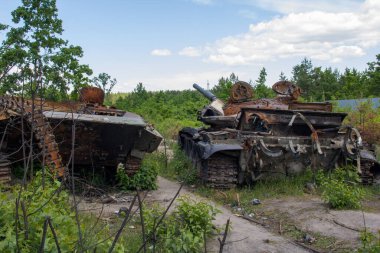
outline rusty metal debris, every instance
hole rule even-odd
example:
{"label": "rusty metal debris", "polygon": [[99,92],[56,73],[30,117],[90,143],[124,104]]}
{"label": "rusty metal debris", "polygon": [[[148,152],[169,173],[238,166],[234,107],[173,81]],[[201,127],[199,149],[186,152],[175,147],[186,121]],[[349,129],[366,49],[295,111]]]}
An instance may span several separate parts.
{"label": "rusty metal debris", "polygon": [[[44,164],[58,177],[65,177],[67,166],[74,160],[75,167],[85,170],[99,172],[106,177],[114,174],[119,163],[124,164],[127,175],[132,175],[139,169],[141,161],[145,153],[153,152],[158,146],[162,139],[161,135],[151,126],[146,123],[139,115],[109,107],[103,105],[104,93],[100,88],[89,87],[80,90],[80,102],[55,102],[38,99],[34,101],[24,100],[18,97],[6,96],[0,97],[0,110],[2,114],[0,122],[1,135],[0,154],[0,182],[10,182],[10,163],[15,163],[23,161],[22,144],[22,134],[27,141],[33,132],[33,141],[26,145],[33,145],[33,158],[39,159]],[[75,149],[75,157],[72,157],[72,148],[73,140]],[[25,123],[25,131],[21,131],[21,122]]]}
{"label": "rusty metal debris", "polygon": [[359,131],[354,128],[341,125],[347,114],[332,112],[332,103],[305,103],[296,101],[301,93],[301,89],[289,81],[281,81],[274,84],[272,88],[277,93],[277,97],[272,99],[252,99],[253,92],[251,86],[247,83],[239,81],[232,87],[231,96],[226,104],[209,91],[203,90],[199,85],[193,84],[195,88],[212,102],[200,111],[197,119],[210,126],[206,128],[183,128],[179,134],[179,144],[198,170],[200,177],[205,184],[217,188],[231,188],[238,184],[251,183],[260,179],[278,177],[298,174],[310,167],[314,169],[320,168],[331,170],[338,166],[349,164],[356,165],[364,184],[378,183],[380,176],[380,165],[377,161],[372,151],[368,150],[363,146]]}

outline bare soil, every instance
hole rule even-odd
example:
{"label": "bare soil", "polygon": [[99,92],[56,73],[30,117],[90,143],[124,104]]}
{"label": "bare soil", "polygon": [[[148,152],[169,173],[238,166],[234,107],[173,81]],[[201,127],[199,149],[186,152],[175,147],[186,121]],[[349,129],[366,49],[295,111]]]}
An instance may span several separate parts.
{"label": "bare soil", "polygon": [[[314,195],[307,195],[300,197],[289,197],[278,199],[263,200],[252,217],[240,217],[232,212],[230,208],[219,205],[209,199],[204,198],[192,193],[192,188],[184,187],[181,191],[180,196],[187,195],[192,199],[205,201],[217,207],[221,212],[213,223],[223,231],[227,220],[231,220],[232,228],[227,237],[227,243],[224,248],[224,253],[241,252],[313,252],[313,249],[318,249],[316,242],[307,243],[292,236],[286,231],[291,227],[304,235],[310,234],[311,240],[319,240],[332,238],[326,242],[330,244],[314,252],[349,252],[360,245],[359,235],[366,226],[367,231],[375,232],[380,229],[380,200],[365,203],[366,211],[340,210],[341,211],[330,210],[322,200]],[[79,210],[100,214],[104,220],[114,217],[121,208],[127,208],[133,196],[117,193],[119,194],[110,194],[110,199],[106,197],[84,200],[79,205]],[[180,184],[158,176],[158,190],[144,193],[146,194],[145,203],[158,203],[164,207],[168,205],[179,188]],[[224,236],[220,234],[209,240],[207,244],[208,252],[219,252],[219,240]],[[103,203],[109,201],[111,203]]]}
{"label": "bare soil", "polygon": [[262,206],[260,209],[262,215],[273,218],[271,228],[276,230],[276,225],[281,221],[285,224],[292,224],[298,229],[307,233],[317,234],[335,239],[335,245],[331,245],[331,250],[341,248],[357,248],[360,244],[360,232],[365,230],[373,232],[377,232],[380,228],[380,214],[375,208],[374,212],[365,212],[353,210],[330,210],[324,202],[319,198],[314,196],[310,197],[291,197],[279,199],[275,199],[263,201]]}
{"label": "bare soil", "polygon": [[[232,230],[228,234],[226,243],[223,253],[242,252],[242,253],[249,252],[258,252],[262,253],[267,252],[309,252],[309,251],[295,244],[291,241],[278,235],[268,230],[261,226],[239,217],[235,215],[227,208],[216,204],[208,199],[203,198],[191,193],[191,189],[182,189],[180,196],[186,195],[194,199],[206,201],[215,206],[222,212],[217,215],[214,223],[217,227],[224,228],[228,218],[230,218],[232,226]],[[165,206],[167,206],[179,187],[178,183],[170,181],[159,176],[158,181],[159,187],[157,191],[153,191],[147,200],[153,202],[159,203]],[[219,243],[216,237],[208,241],[208,252],[219,252]],[[222,235],[217,235],[220,239],[222,239]]]}

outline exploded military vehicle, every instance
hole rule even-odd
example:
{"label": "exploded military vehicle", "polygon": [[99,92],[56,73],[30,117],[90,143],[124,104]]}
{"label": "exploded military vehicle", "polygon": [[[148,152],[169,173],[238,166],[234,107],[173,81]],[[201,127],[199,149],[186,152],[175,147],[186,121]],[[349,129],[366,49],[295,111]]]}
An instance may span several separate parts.
{"label": "exploded military vehicle", "polygon": [[321,103],[309,103],[297,101],[302,91],[299,87],[288,81],[280,81],[274,84],[272,88],[278,95],[274,99],[252,99],[253,91],[248,83],[240,81],[233,85],[228,102],[224,103],[209,91],[202,89],[197,83],[192,86],[212,102],[199,112],[198,119],[209,127],[199,128],[184,128],[179,133],[179,144],[198,171],[202,182],[211,187],[220,188],[230,188],[240,184],[251,183],[263,178],[285,176],[298,174],[310,167],[315,170],[321,168],[328,170],[349,164],[356,166],[364,184],[380,183],[380,165],[377,161],[373,152],[364,147],[362,139],[358,130],[352,127],[341,125],[347,114],[332,112],[332,104],[327,102]]}

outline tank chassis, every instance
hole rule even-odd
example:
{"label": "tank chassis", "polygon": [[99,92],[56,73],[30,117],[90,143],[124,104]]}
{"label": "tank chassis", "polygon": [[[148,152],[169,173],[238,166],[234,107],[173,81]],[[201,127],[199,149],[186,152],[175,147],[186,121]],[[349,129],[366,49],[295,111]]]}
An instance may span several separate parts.
{"label": "tank chassis", "polygon": [[278,95],[273,99],[252,99],[252,89],[249,84],[239,81],[232,87],[229,101],[225,104],[210,92],[204,90],[195,83],[193,87],[210,99],[211,103],[200,111],[197,119],[207,124],[209,128],[183,128],[179,134],[179,144],[194,165],[198,169],[201,180],[208,186],[218,188],[230,188],[240,184],[251,183],[261,179],[293,175],[299,174],[308,168],[330,170],[349,163],[356,166],[364,184],[380,183],[380,166],[372,152],[364,148],[359,131],[354,128],[341,125],[347,113],[333,113],[331,103],[303,103],[296,100],[302,92],[298,86],[286,81],[281,81],[274,84],[272,88]]}
{"label": "tank chassis", "polygon": [[[25,159],[22,149],[22,139],[28,141],[28,146],[32,146],[33,157],[47,167],[56,177],[65,178],[68,172],[68,166],[74,162],[76,173],[80,169],[87,172],[96,173],[105,178],[107,182],[113,183],[118,165],[123,164],[128,175],[132,175],[139,170],[141,161],[145,153],[153,152],[161,142],[162,136],[150,125],[145,122],[139,115],[103,105],[104,93],[101,89],[94,87],[85,87],[80,92],[80,101],[56,102],[37,99],[33,101],[11,96],[0,96],[0,127],[1,131],[0,156],[0,183],[9,184],[12,176],[11,169],[12,165]],[[22,122],[24,126],[22,131]]]}

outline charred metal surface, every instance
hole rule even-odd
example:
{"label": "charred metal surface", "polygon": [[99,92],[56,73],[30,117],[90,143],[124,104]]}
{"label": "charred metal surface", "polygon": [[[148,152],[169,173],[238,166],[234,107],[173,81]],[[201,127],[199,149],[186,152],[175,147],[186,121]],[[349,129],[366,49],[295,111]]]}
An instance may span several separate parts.
{"label": "charred metal surface", "polygon": [[251,86],[247,83],[242,81],[238,81],[231,89],[230,94],[230,101],[234,103],[247,101],[252,99],[253,94],[253,90]]}
{"label": "charred metal surface", "polygon": [[[182,129],[179,134],[179,144],[198,169],[203,182],[212,187],[229,188],[237,184],[250,183],[265,178],[280,177],[302,173],[306,168],[331,170],[342,165],[351,164],[357,167],[363,183],[368,184],[380,182],[380,166],[372,152],[363,148],[360,134],[355,128],[342,126],[346,113],[333,113],[331,103],[302,103],[296,101],[302,91],[291,82],[283,81],[275,83],[273,88],[278,94],[277,98],[251,100],[247,99],[249,93],[246,87],[240,82],[233,86],[230,99],[223,107],[223,111],[218,114],[212,114],[215,108],[210,109],[211,105],[205,107],[200,113],[198,119],[211,127],[202,129],[186,128]],[[208,92],[207,95],[217,101],[216,97]],[[198,86],[202,94],[206,92]]]}
{"label": "charred metal surface", "polygon": [[232,157],[227,155],[220,154],[216,154],[203,161],[201,172],[201,180],[210,187],[217,188],[223,188],[225,189],[234,188],[237,184],[238,159],[236,157]]}
{"label": "charred metal surface", "polygon": [[[58,177],[63,177],[65,172],[64,166],[59,152],[59,148],[54,135],[53,131],[47,119],[41,110],[35,109],[34,104],[28,101],[24,101],[20,98],[3,96],[5,97],[0,97],[0,106],[3,111],[10,115],[19,117],[23,117],[27,123],[29,123],[31,129],[37,142],[43,156],[44,164],[50,168]],[[6,134],[6,130],[5,128],[3,134]],[[2,149],[4,147],[0,147]]]}
{"label": "charred metal surface", "polygon": [[85,87],[80,90],[79,95],[80,102],[91,104],[98,104],[102,105],[103,104],[105,95],[103,90],[95,87]]}
{"label": "charred metal surface", "polygon": [[[72,145],[74,140],[74,165],[81,169],[105,171],[105,169],[116,172],[117,167],[121,162],[126,168],[126,172],[131,175],[138,171],[142,159],[145,153],[155,151],[162,139],[161,135],[138,115],[102,105],[104,95],[103,91],[92,87],[80,92],[82,102],[67,102],[59,103],[36,99],[33,111],[32,101],[23,101],[19,98],[9,97],[0,97],[0,108],[4,115],[0,121],[4,141],[1,145],[1,151],[11,155],[11,160],[16,162],[24,159],[20,150],[22,135],[30,139],[30,134],[33,130],[34,138],[33,142],[38,148],[39,152],[36,156],[40,161],[44,160],[46,165],[58,176],[65,177],[65,166],[70,165],[72,161]],[[21,133],[20,129],[22,114],[26,122],[25,132]],[[0,180],[4,176],[10,171],[0,168]],[[10,125],[8,133],[4,130]],[[45,153],[45,158],[40,155]],[[35,109],[42,107],[42,110]],[[2,163],[0,158],[0,167]]]}

